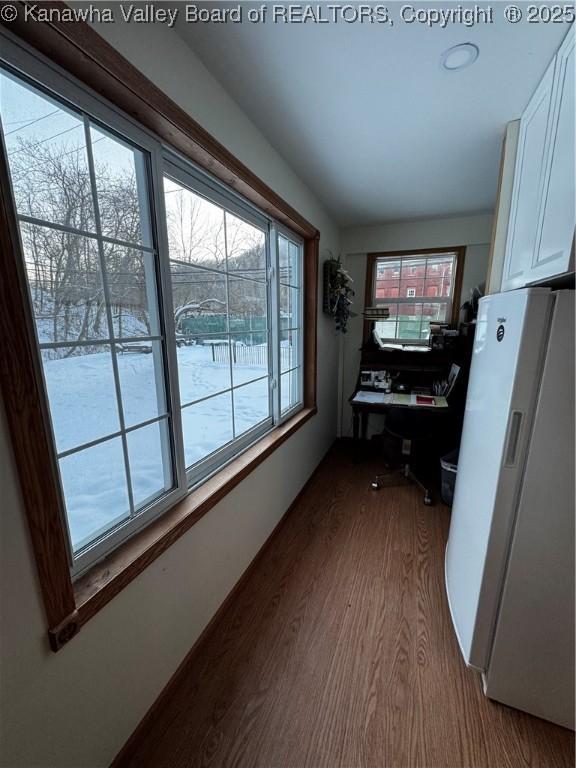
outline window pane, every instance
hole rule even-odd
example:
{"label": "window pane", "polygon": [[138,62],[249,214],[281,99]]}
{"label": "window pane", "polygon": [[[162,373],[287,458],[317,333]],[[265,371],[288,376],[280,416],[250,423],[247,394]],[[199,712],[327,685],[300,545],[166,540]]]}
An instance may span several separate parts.
{"label": "window pane", "polygon": [[282,331],[280,335],[280,367],[282,372],[287,371],[299,365],[299,351],[300,333],[296,330]]}
{"label": "window pane", "polygon": [[296,288],[280,285],[279,289],[280,303],[280,328],[298,328],[300,325],[300,291]]}
{"label": "window pane", "polygon": [[177,350],[181,405],[183,405],[231,388],[231,382],[229,348],[229,337],[225,334],[220,337],[211,336],[207,337],[196,336],[194,344],[181,345]]}
{"label": "window pane", "polygon": [[387,320],[375,322],[374,327],[378,335],[382,339],[396,339],[396,328],[397,324],[396,320],[397,312],[397,305],[392,305],[389,307],[390,311],[390,316]]}
{"label": "window pane", "polygon": [[451,277],[453,269],[454,258],[451,254],[447,256],[436,256],[428,258],[427,276],[428,278],[447,277]]}
{"label": "window pane", "polygon": [[115,438],[64,458],[59,462],[72,545],[75,552],[95,538],[129,517],[129,501],[122,443],[120,438]]}
{"label": "window pane", "polygon": [[226,211],[225,216],[226,228],[227,269],[230,275],[239,275],[266,282],[266,246],[265,233],[259,229]]}
{"label": "window pane", "polygon": [[255,281],[230,277],[228,284],[229,296],[230,332],[237,332],[264,331],[267,327],[267,289],[266,284]]}
{"label": "window pane", "polygon": [[183,263],[171,261],[171,270],[178,363],[178,369],[181,403],[185,404],[230,388],[230,365],[228,355],[229,338],[228,332],[227,297],[226,275],[210,271],[202,270]]}
{"label": "window pane", "polygon": [[5,73],[0,73],[0,109],[17,210],[20,215],[32,216],[52,223],[61,224],[92,233],[95,227],[92,193],[88,165],[83,118],[19,79]]}
{"label": "window pane", "polygon": [[233,386],[237,386],[257,378],[268,375],[269,370],[267,332],[256,334],[246,334],[232,335],[231,341]]}
{"label": "window pane", "polygon": [[157,294],[155,266],[155,256],[151,253],[103,242],[109,294],[112,310],[114,333],[117,339],[151,335],[158,336],[161,332],[156,299]]}
{"label": "window pane", "polygon": [[386,299],[390,298],[399,297],[400,285],[399,280],[378,280],[376,282],[376,286],[374,298],[375,298],[377,304],[382,304],[386,305]]}
{"label": "window pane", "polygon": [[418,278],[424,279],[426,271],[426,258],[412,258],[408,259],[403,259],[401,265],[401,281],[411,278],[417,277]]}
{"label": "window pane", "polygon": [[300,256],[301,248],[279,233],[278,240],[279,274],[279,280],[282,284],[297,286],[301,285],[300,272]]}
{"label": "window pane", "polygon": [[398,283],[400,278],[401,262],[402,261],[384,258],[377,260],[376,269],[376,281],[393,281]]}
{"label": "window pane", "polygon": [[90,347],[71,347],[43,350],[42,357],[50,410],[55,437],[57,452],[61,453],[118,431],[120,427],[110,347],[105,345]]}
{"label": "window pane", "polygon": [[453,280],[454,260],[453,256],[437,257],[428,259],[427,278],[425,296],[442,296],[449,297],[451,294]]}
{"label": "window pane", "polygon": [[296,369],[282,374],[280,378],[281,409],[281,413],[284,413],[301,401],[300,386],[300,369]]}
{"label": "window pane", "polygon": [[428,339],[430,334],[430,322],[448,322],[447,311],[447,304],[433,303],[422,305],[422,326],[420,336],[423,339]]}
{"label": "window pane", "polygon": [[269,386],[269,380],[267,376],[266,378],[240,387],[234,390],[235,437],[237,437],[255,426],[270,417]]}
{"label": "window pane", "polygon": [[227,311],[227,288],[225,275],[210,271],[199,269],[183,262],[171,260],[170,264],[174,312],[175,327],[178,334],[186,334],[194,336],[199,334],[227,332],[228,328]]}
{"label": "window pane", "polygon": [[182,423],[186,466],[189,467],[201,460],[233,439],[231,391],[182,409]]}
{"label": "window pane", "polygon": [[39,342],[82,341],[109,337],[109,331],[97,244],[93,239],[39,226],[22,223],[20,228],[26,267]]}
{"label": "window pane", "polygon": [[130,427],[157,417],[167,412],[166,399],[164,385],[162,352],[161,342],[139,342],[131,344],[117,344],[117,361],[125,426]]}
{"label": "window pane", "polygon": [[200,265],[211,269],[224,270],[226,266],[224,223],[224,213],[222,209],[174,181],[165,177],[164,182],[165,201],[170,254],[172,258],[186,263]]}
{"label": "window pane", "polygon": [[130,432],[126,436],[128,450],[133,497],[135,509],[143,507],[169,490],[173,485],[170,463],[170,454],[167,421],[163,420]]}
{"label": "window pane", "polygon": [[146,188],[147,180],[145,156],[143,152],[134,148],[103,130],[92,125],[90,130],[101,230],[103,235],[119,240],[148,246],[152,246],[149,203]]}
{"label": "window pane", "polygon": [[398,307],[398,317],[397,338],[402,339],[412,340],[420,338],[420,325],[422,317],[422,304],[400,304]]}
{"label": "window pane", "polygon": [[422,297],[424,294],[424,289],[425,283],[424,279],[416,277],[401,279],[399,292],[399,296],[403,298],[418,297]]}

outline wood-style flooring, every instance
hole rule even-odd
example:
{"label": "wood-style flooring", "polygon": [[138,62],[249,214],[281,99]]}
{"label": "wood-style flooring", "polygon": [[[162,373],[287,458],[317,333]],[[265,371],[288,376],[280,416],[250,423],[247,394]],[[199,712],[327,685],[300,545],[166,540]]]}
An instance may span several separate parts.
{"label": "wood-style flooring", "polygon": [[574,765],[572,732],[484,698],[479,675],[465,668],[453,633],[444,590],[443,560],[450,513],[445,506],[424,507],[420,492],[409,486],[370,491],[370,477],[382,466],[375,462],[352,463],[348,447],[335,445],[235,596],[215,623],[155,714],[117,763],[121,766],[164,768],[251,768],[360,768],[561,767]]}

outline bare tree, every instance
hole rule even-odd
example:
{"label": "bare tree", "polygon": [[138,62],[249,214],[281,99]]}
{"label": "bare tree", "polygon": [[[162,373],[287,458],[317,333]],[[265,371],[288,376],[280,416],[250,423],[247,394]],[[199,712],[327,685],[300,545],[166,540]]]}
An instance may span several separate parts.
{"label": "bare tree", "polygon": [[179,317],[201,314],[223,314],[229,301],[229,313],[239,317],[266,314],[265,284],[266,278],[265,236],[260,230],[196,195],[176,185],[169,185],[167,192],[167,219],[170,248],[172,283],[175,313]]}
{"label": "bare tree", "polygon": [[[84,145],[75,140],[58,143],[19,137],[9,153],[18,212],[61,227],[48,227],[32,223],[22,224],[22,236],[37,325],[42,341],[71,342],[67,350],[58,354],[67,356],[94,350],[84,342],[110,336],[103,278],[107,283],[116,338],[150,334],[150,320],[147,304],[146,261],[151,255],[137,247],[146,239],[142,228],[150,213],[142,210],[146,197],[138,187],[134,169],[125,164],[103,161],[101,151],[95,155],[95,202]],[[181,315],[182,307],[190,307],[193,314],[224,315],[228,303],[228,312],[238,319],[266,315],[265,237],[261,231],[195,194],[175,186],[167,191],[167,217],[175,314]],[[99,242],[94,236],[99,230],[107,238]],[[97,204],[99,227],[95,226]]]}
{"label": "bare tree", "polygon": [[[37,322],[42,340],[77,342],[109,336],[99,248],[96,239],[72,231],[96,233],[95,210],[91,183],[83,146],[46,144],[29,139],[19,139],[16,150],[10,154],[15,195],[19,212],[62,227],[58,229],[29,223],[22,226],[23,243]],[[104,234],[113,239],[136,244],[141,241],[141,213],[135,174],[100,163],[95,166],[98,208]],[[103,241],[102,252],[114,316],[125,314],[133,318],[132,326],[139,324],[149,331],[144,266],[145,254],[138,249]],[[74,354],[78,351],[73,344],[65,354]]]}

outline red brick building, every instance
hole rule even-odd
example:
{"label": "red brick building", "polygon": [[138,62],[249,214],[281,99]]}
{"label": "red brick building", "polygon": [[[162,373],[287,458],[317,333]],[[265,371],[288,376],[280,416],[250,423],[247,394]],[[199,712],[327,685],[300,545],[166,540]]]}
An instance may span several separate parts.
{"label": "red brick building", "polygon": [[377,261],[375,300],[390,298],[444,297],[449,298],[452,284],[452,273],[453,263],[452,259],[429,260],[427,266],[424,260],[402,262],[398,261]]}
{"label": "red brick building", "polygon": [[[382,337],[393,339],[428,339],[430,321],[447,322],[449,314],[455,263],[452,254],[427,258],[395,259],[380,258],[376,263],[374,303],[389,307],[389,320],[377,324],[377,329]],[[393,301],[400,298],[399,304]]]}

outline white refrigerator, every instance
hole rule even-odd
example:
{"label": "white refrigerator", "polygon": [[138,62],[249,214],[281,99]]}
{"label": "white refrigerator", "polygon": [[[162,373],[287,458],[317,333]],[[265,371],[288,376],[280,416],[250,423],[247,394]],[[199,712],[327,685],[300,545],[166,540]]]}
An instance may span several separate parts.
{"label": "white refrigerator", "polygon": [[454,628],[466,664],[482,672],[486,696],[574,729],[574,570],[575,501],[574,496],[574,291],[555,291],[545,288],[526,288],[485,297],[480,300],[445,564],[446,587]]}

